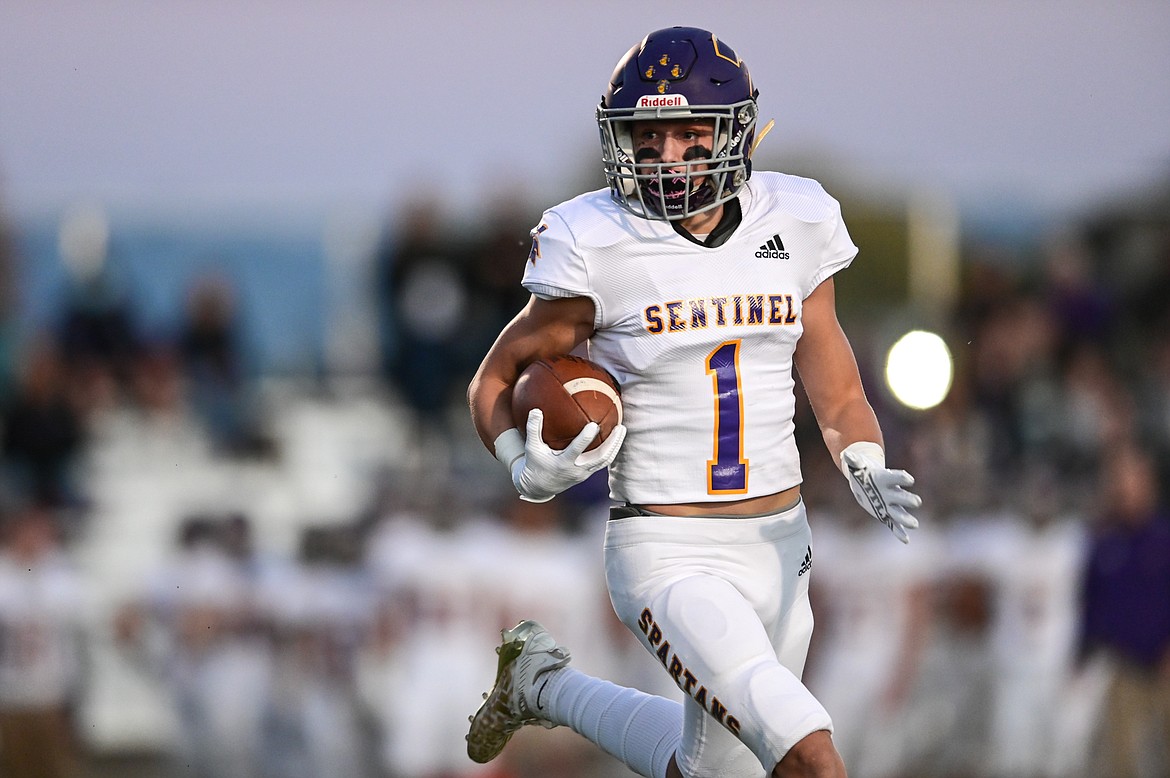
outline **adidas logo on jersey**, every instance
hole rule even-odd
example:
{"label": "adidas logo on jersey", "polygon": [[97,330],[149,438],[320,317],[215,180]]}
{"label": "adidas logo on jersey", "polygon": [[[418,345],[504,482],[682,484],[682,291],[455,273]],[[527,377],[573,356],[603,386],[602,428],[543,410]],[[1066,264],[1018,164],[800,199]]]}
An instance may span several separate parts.
{"label": "adidas logo on jersey", "polygon": [[811,570],[812,564],[812,559],[811,546],[808,546],[804,559],[798,573],[798,578]]}
{"label": "adidas logo on jersey", "polygon": [[785,252],[784,247],[784,241],[780,240],[779,234],[771,236],[769,240],[757,250],[756,255],[763,260],[784,260],[789,259],[789,253]]}
{"label": "adidas logo on jersey", "polygon": [[761,258],[782,259],[787,260],[790,256],[786,250],[779,234],[775,234],[767,243],[761,245],[755,254],[756,258]]}

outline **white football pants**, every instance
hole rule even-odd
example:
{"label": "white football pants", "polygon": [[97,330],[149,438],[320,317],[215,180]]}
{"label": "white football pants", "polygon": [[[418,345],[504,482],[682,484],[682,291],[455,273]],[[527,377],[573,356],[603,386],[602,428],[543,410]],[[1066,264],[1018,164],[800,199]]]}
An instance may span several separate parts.
{"label": "white football pants", "polygon": [[829,714],[800,681],[814,625],[808,592],[812,564],[810,531],[803,501],[791,509],[770,516],[745,518],[638,516],[609,520],[606,531],[605,560],[607,585],[615,612],[684,692],[684,727],[677,763],[687,778],[733,777],[756,778],[769,773],[793,745],[815,730],[833,730]]}

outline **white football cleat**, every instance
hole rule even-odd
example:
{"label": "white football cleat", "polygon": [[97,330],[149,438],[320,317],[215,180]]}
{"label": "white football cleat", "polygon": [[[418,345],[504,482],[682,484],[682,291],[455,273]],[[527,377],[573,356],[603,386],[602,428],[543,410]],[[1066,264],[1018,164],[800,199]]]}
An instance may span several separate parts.
{"label": "white football cleat", "polygon": [[477,763],[488,763],[500,753],[512,735],[524,725],[536,725],[551,728],[557,725],[542,718],[536,711],[535,702],[528,699],[538,678],[543,674],[568,665],[571,653],[559,644],[543,626],[533,620],[525,620],[508,630],[501,631],[502,643],[496,650],[499,655],[497,674],[492,690],[484,695],[485,701],[474,715],[468,718],[471,724],[466,738],[468,756]]}

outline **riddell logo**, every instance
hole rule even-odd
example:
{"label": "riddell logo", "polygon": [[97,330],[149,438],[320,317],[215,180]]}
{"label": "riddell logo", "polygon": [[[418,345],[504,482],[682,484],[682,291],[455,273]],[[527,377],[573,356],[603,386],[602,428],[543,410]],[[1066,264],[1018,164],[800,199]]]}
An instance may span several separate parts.
{"label": "riddell logo", "polygon": [[639,98],[636,108],[648,108],[677,107],[689,105],[684,95],[667,95],[665,96],[644,96]]}

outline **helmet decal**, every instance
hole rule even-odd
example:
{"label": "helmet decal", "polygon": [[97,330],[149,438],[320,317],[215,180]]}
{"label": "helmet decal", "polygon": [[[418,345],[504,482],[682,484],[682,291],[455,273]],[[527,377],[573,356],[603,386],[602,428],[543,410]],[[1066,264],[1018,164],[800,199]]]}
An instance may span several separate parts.
{"label": "helmet decal", "polygon": [[742,61],[734,52],[728,49],[727,52],[721,51],[720,44],[717,38],[712,33],[711,38],[715,55],[732,63],[737,67],[742,67]]}

